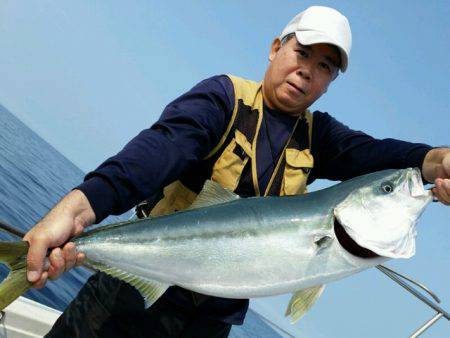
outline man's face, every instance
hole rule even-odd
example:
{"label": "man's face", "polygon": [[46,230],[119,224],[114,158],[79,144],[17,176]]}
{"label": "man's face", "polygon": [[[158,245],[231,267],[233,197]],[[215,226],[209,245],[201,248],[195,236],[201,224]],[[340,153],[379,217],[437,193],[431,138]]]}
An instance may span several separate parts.
{"label": "man's face", "polygon": [[301,113],[326,92],[329,85],[337,76],[340,62],[340,55],[336,47],[326,44],[316,44],[308,46],[299,45],[295,36],[282,45],[278,38],[273,42],[269,58],[270,63],[265,75],[263,83],[263,95],[265,103],[271,108],[281,110],[287,113],[294,115]]}

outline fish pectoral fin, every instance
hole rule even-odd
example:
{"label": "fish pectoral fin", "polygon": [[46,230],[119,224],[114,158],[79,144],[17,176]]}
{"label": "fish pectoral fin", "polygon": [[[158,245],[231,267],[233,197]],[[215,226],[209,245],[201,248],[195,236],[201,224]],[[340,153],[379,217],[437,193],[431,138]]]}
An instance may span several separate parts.
{"label": "fish pectoral fin", "polygon": [[211,180],[207,180],[204,185],[202,191],[198,195],[196,199],[188,209],[193,209],[215,205],[224,203],[235,200],[240,198],[238,195],[229,190],[223,188],[220,184],[216,182]]}
{"label": "fish pectoral fin", "polygon": [[311,308],[322,293],[325,287],[324,285],[317,286],[301,290],[294,293],[290,301],[286,310],[285,316],[291,316],[291,323],[295,323],[297,321]]}
{"label": "fish pectoral fin", "polygon": [[316,246],[316,252],[319,253],[330,246],[333,242],[333,237],[328,234],[320,234],[314,238],[315,248]]}
{"label": "fish pectoral fin", "polygon": [[104,266],[96,266],[96,268],[112,276],[122,280],[128,283],[136,288],[140,293],[144,299],[145,303],[145,308],[148,308],[160,298],[170,285],[162,283],[161,282],[143,278],[116,268]]}

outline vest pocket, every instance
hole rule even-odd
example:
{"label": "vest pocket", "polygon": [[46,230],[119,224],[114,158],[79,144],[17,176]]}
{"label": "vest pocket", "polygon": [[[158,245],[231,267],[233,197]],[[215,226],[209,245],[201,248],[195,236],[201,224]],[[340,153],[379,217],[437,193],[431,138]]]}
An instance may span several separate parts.
{"label": "vest pocket", "polygon": [[185,186],[181,181],[175,181],[169,185],[164,188],[163,197],[154,207],[151,211],[150,216],[158,216],[170,214],[188,208],[192,204],[195,199],[197,195],[192,191]]}
{"label": "vest pocket", "polygon": [[281,191],[283,195],[292,195],[305,193],[306,189],[306,185],[307,179],[311,169],[313,168],[314,160],[311,154],[309,149],[299,150],[291,148],[287,148],[285,152],[286,160],[286,164]]}
{"label": "vest pocket", "polygon": [[235,136],[226,147],[219,159],[215,162],[211,178],[225,188],[234,191],[238,184],[244,168],[251,156],[251,145],[243,134],[239,130],[235,130]]}

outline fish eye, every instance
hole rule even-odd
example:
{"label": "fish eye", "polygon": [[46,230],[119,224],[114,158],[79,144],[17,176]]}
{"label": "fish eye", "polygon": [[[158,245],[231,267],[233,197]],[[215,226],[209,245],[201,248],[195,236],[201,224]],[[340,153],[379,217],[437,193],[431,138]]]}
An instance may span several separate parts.
{"label": "fish eye", "polygon": [[394,187],[392,183],[390,182],[383,182],[381,185],[381,191],[386,194],[392,193],[394,191]]}

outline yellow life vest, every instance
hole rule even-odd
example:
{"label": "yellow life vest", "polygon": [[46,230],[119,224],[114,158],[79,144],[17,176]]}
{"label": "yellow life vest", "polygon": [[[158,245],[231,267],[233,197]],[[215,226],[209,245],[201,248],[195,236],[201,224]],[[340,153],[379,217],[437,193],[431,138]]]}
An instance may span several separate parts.
{"label": "yellow life vest", "polygon": [[257,140],[263,117],[263,105],[262,84],[252,81],[229,75],[233,85],[235,101],[232,116],[226,130],[218,144],[204,159],[197,168],[191,169],[185,173],[176,181],[168,185],[147,204],[145,208],[137,208],[138,214],[143,217],[164,215],[185,209],[191,205],[200,191],[206,179],[211,179],[217,182],[223,187],[238,193],[240,184],[253,184],[254,196],[283,195],[303,194],[307,192],[306,187],[307,179],[314,162],[311,152],[312,114],[307,110],[301,113],[298,118],[291,134],[276,165],[275,169],[264,192],[260,191],[258,183],[256,155]]}

